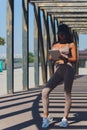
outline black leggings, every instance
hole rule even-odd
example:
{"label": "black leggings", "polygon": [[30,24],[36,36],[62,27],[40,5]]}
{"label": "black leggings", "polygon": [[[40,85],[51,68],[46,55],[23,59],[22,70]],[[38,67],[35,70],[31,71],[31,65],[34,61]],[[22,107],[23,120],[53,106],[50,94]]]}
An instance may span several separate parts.
{"label": "black leggings", "polygon": [[63,81],[64,81],[64,91],[67,91],[65,92],[70,93],[72,88],[73,81],[74,77],[74,71],[73,67],[67,64],[62,64],[58,65],[58,66],[56,71],[46,84],[45,87],[51,88],[51,91],[53,89]]}

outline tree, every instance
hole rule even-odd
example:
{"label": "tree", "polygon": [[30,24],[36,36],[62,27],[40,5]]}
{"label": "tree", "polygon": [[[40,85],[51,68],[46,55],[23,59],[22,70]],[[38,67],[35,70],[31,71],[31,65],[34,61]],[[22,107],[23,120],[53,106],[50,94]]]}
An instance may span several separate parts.
{"label": "tree", "polygon": [[5,42],[4,38],[0,37],[0,45],[4,45],[5,43]]}
{"label": "tree", "polygon": [[34,57],[33,53],[29,52],[29,63],[33,63],[34,61]]}

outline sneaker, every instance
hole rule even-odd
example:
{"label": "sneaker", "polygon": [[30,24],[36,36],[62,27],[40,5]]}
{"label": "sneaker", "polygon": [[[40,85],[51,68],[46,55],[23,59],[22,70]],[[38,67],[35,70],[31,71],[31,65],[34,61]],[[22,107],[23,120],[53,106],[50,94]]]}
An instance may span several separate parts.
{"label": "sneaker", "polygon": [[68,126],[68,122],[67,119],[62,119],[62,120],[59,125],[61,127],[67,127]]}
{"label": "sneaker", "polygon": [[42,127],[43,128],[47,128],[53,120],[53,118],[48,116],[47,118],[43,118]]}

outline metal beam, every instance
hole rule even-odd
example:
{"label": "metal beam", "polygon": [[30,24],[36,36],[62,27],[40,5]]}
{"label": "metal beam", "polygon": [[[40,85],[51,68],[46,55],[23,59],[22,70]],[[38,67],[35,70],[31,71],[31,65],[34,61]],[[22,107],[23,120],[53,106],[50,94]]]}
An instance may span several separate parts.
{"label": "metal beam", "polygon": [[84,25],[79,24],[81,25],[78,24],[75,24],[71,25],[73,24],[68,25],[72,28],[72,27],[75,28],[87,28],[87,25],[84,24]]}
{"label": "metal beam", "polygon": [[53,15],[54,17],[63,18],[87,18],[87,13],[83,13],[77,12],[78,13],[73,13],[67,12],[69,13],[64,13],[60,12],[62,13],[48,13],[49,15]]}
{"label": "metal beam", "polygon": [[[60,22],[66,23],[72,26],[73,28],[73,24],[70,22],[74,22],[75,26],[74,25],[75,29],[77,27],[79,28],[84,25],[83,24],[82,22],[86,22],[85,23],[84,27],[86,27],[87,15],[87,0],[77,0],[79,1],[74,0],[70,1],[70,0],[46,0],[43,1],[39,0],[30,0],[30,2],[35,4],[42,9],[48,13],[48,15],[49,15],[59,20],[57,21]],[[85,29],[83,28],[82,28],[83,30]],[[79,25],[78,23],[79,21]]]}
{"label": "metal beam", "polygon": [[39,45],[38,32],[38,7],[36,6],[34,6],[34,78],[35,86],[36,88],[39,84]]}
{"label": "metal beam", "polygon": [[38,29],[39,35],[38,33],[39,37],[39,46],[40,50],[39,48],[40,52],[40,56],[41,64],[42,73],[42,77],[43,83],[46,83],[47,81],[46,76],[46,72],[45,61],[44,48],[43,37],[42,32],[42,28],[41,23],[42,25],[41,21],[41,17],[40,12],[41,14],[40,9],[39,7],[38,14]]}
{"label": "metal beam", "polygon": [[[48,13],[47,15],[47,21],[46,19],[47,23],[47,39],[48,49],[51,49],[51,43],[52,41],[51,36],[52,38],[50,31],[51,31],[50,28],[49,21],[51,21],[49,18]],[[54,68],[52,62],[51,61],[47,61],[49,62],[49,77],[51,77],[52,76],[54,72]],[[48,54],[48,56],[49,56],[49,55]]]}
{"label": "metal beam", "polygon": [[13,68],[14,70],[14,63],[13,65],[14,61],[13,59],[14,55],[14,1],[10,0],[7,0],[7,93],[9,94],[14,92],[14,73]]}
{"label": "metal beam", "polygon": [[[76,27],[72,27],[72,29],[81,30],[87,30],[87,28],[80,27],[82,28]],[[69,25],[69,27],[70,27],[70,26]]]}
{"label": "metal beam", "polygon": [[44,8],[44,10],[45,10],[49,13],[58,13],[56,12],[65,13],[67,12],[72,13],[78,13],[76,12],[82,13],[86,13],[87,11],[87,7],[82,8],[84,7],[77,8],[73,8],[75,7],[71,8],[66,7],[56,8],[50,7],[48,8]]}
{"label": "metal beam", "polygon": [[29,80],[28,76],[29,78],[28,73],[28,49],[29,51],[28,44],[28,4],[26,4],[26,0],[24,0],[22,1],[23,13],[23,19],[22,34],[22,49],[23,61],[22,65],[23,63],[22,68],[23,66],[23,88],[24,90],[28,90],[29,88]]}
{"label": "metal beam", "polygon": [[58,7],[54,6],[47,6],[49,7],[43,6],[45,7],[40,7],[40,9],[49,10],[55,10],[53,11],[57,10],[61,10],[59,11],[64,10],[66,11],[67,10],[71,11],[69,10],[77,10],[79,12],[81,9],[83,11],[87,9],[86,5],[84,8],[84,6],[78,7],[80,6],[74,7],[76,6],[70,6],[66,7],[68,6],[61,7],[57,6]]}
{"label": "metal beam", "polygon": [[57,18],[59,22],[60,21],[64,21],[77,22],[86,22],[87,20],[87,19],[83,18],[67,18],[69,19],[65,18]]}
{"label": "metal beam", "polygon": [[51,2],[47,3],[47,2],[42,3],[42,2],[37,3],[37,6],[42,7],[50,7],[48,6],[53,7],[73,7],[71,6],[76,7],[87,7],[87,2],[83,3],[85,2],[81,3],[79,3],[76,1],[78,3],[74,3],[72,2],[71,4],[70,0],[68,3],[64,2],[60,1],[62,2],[57,1],[59,2]]}
{"label": "metal beam", "polygon": [[[60,2],[61,2],[61,0],[43,0],[45,1],[39,0],[30,0],[30,2],[35,3],[40,3],[38,2],[42,3],[46,2],[44,3],[48,2],[46,3],[52,3],[57,2],[55,3]],[[77,3],[81,2],[79,3],[87,2],[87,0],[77,0],[79,1],[74,0],[70,1],[71,0],[62,0],[62,3],[63,2],[67,2],[65,3],[72,2],[70,3],[75,2],[73,3],[79,2]]]}
{"label": "metal beam", "polygon": [[81,22],[75,21],[73,21],[61,20],[59,18],[58,22],[60,23],[64,23],[72,25],[76,24],[77,25],[87,25],[87,21],[81,21],[83,22],[79,21]]}

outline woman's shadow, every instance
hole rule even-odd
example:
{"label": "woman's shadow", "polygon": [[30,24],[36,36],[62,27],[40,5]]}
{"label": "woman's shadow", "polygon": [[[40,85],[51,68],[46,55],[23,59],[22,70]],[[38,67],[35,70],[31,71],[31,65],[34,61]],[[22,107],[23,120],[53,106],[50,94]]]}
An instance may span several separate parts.
{"label": "woman's shadow", "polygon": [[[74,129],[87,129],[87,112],[86,111],[85,112],[84,111],[80,111],[74,114],[74,117],[69,118],[70,123],[69,124],[72,125],[72,128],[74,128]],[[81,124],[81,122],[84,122],[84,124],[83,123]],[[78,123],[78,125],[77,124]],[[85,122],[86,122],[86,123]],[[72,125],[73,124],[73,125]]]}
{"label": "woman's shadow", "polygon": [[[78,112],[77,110],[73,117],[70,117],[69,120],[70,124],[69,122],[69,127],[66,129],[86,129],[87,130],[87,123],[85,123],[87,120],[87,112],[83,110],[84,111],[80,111]],[[39,94],[37,98],[33,104],[32,110],[33,122],[36,126],[37,126],[38,130],[42,130],[41,126],[42,122],[42,117],[41,119],[40,113],[42,113],[42,111],[39,111],[39,108],[42,106],[39,106],[39,102],[41,99],[41,94]],[[58,117],[59,118],[54,118],[53,124],[52,122],[49,127],[46,129],[49,130],[51,128],[56,129],[60,127],[57,125],[56,126],[56,122],[58,124],[60,122],[60,118]],[[84,106],[86,110],[87,107],[85,106]],[[72,110],[71,113],[73,114]],[[82,125],[81,123],[82,121]]]}

